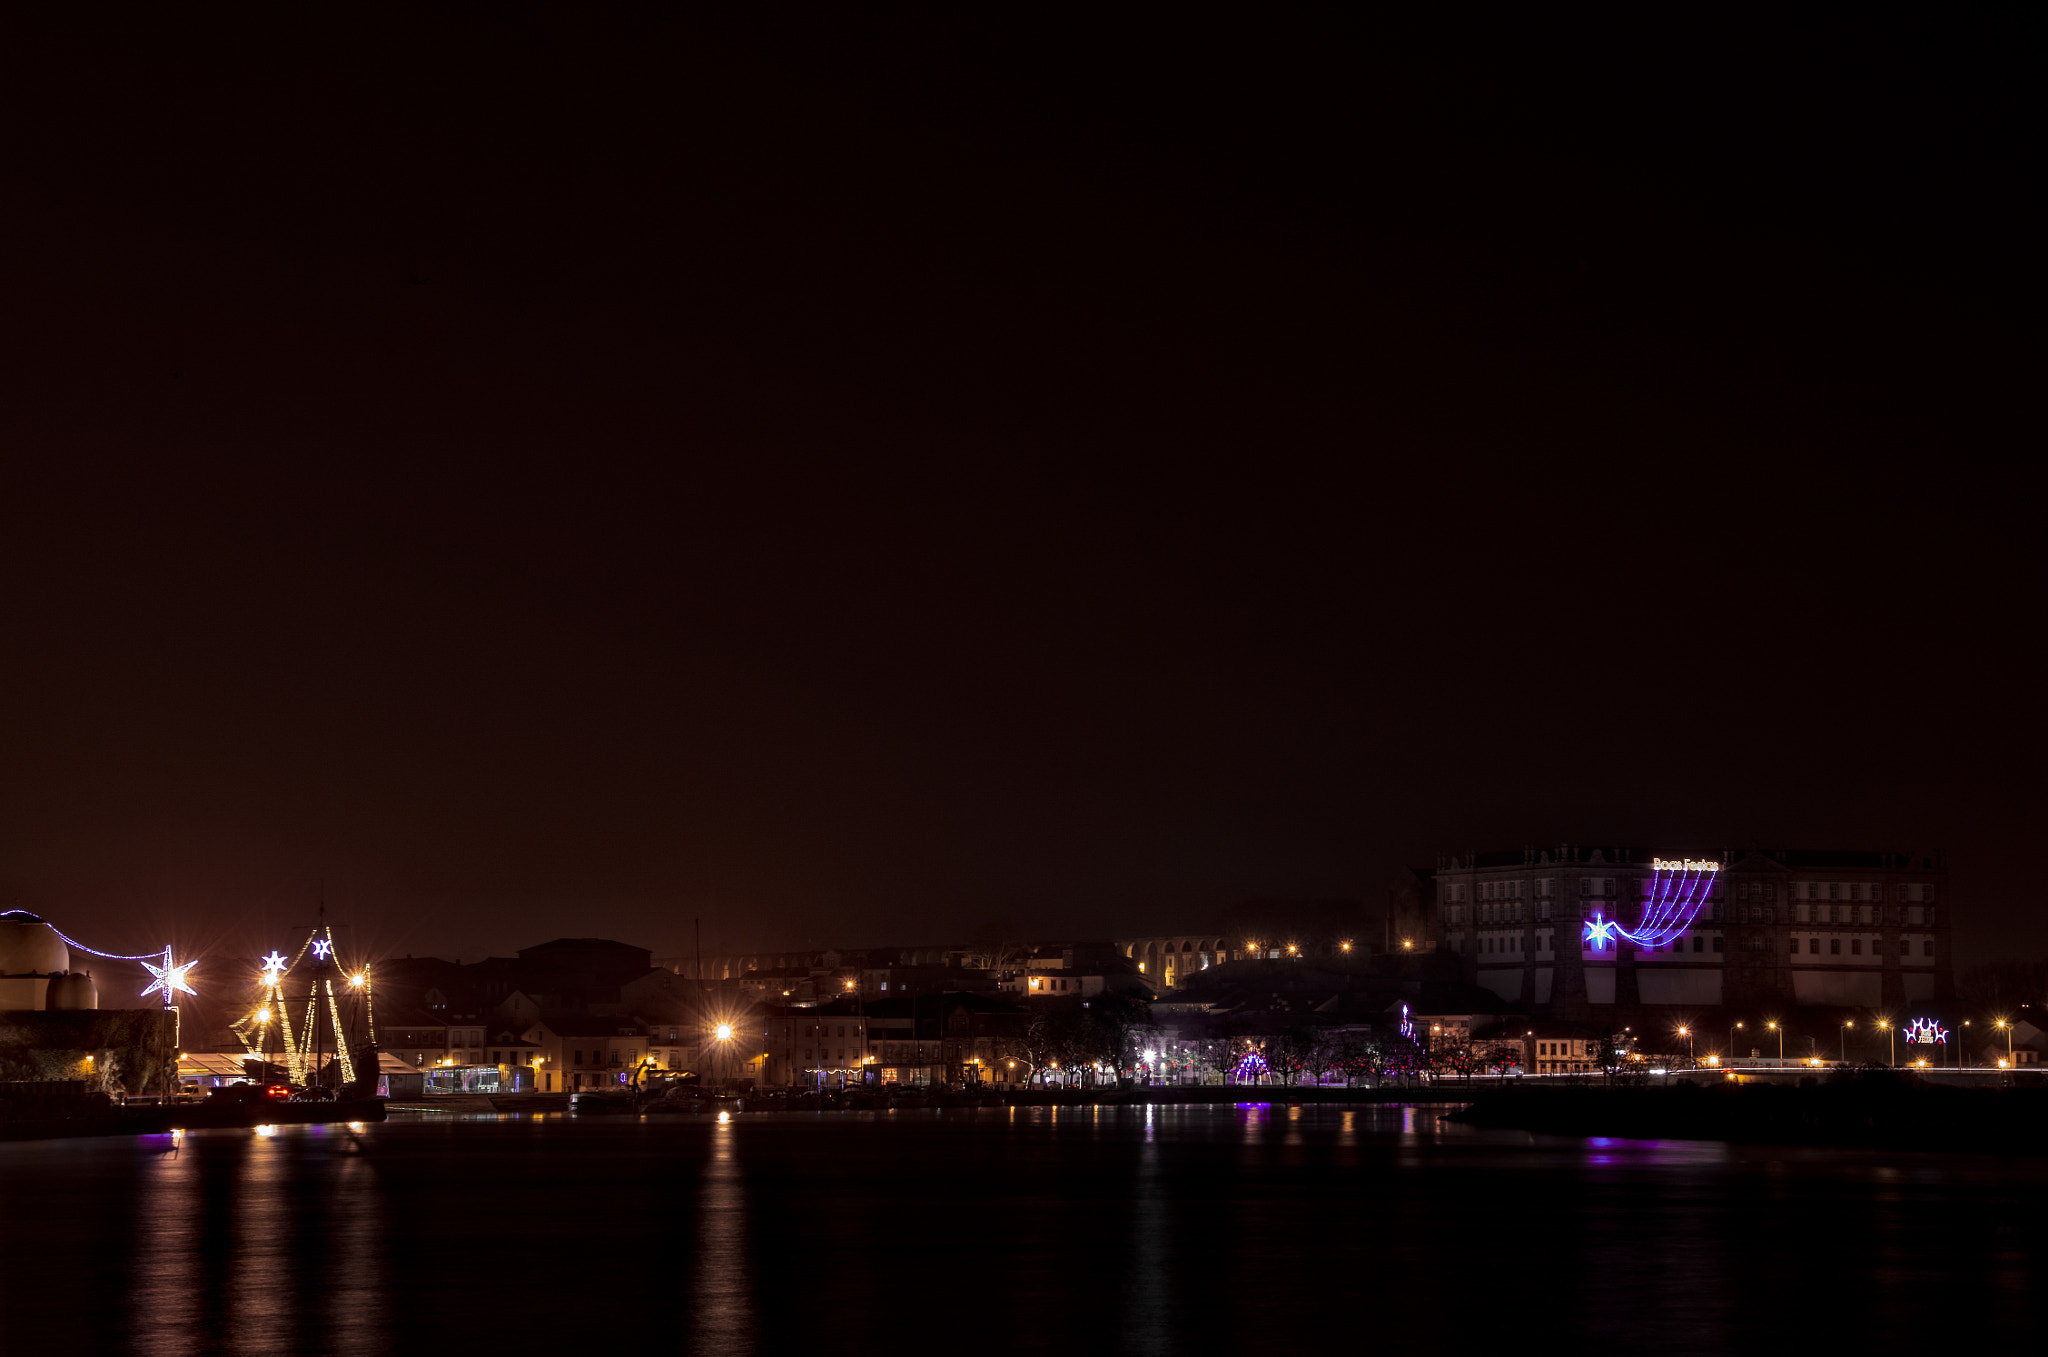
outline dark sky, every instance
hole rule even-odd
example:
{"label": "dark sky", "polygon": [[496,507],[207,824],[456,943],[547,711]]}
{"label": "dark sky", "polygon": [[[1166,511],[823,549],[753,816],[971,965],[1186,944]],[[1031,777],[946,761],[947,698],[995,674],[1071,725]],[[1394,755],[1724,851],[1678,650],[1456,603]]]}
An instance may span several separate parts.
{"label": "dark sky", "polygon": [[568,933],[679,950],[701,914],[710,946],[960,938],[993,917],[1045,934],[1173,925],[1253,897],[1380,897],[1392,870],[1448,850],[1577,840],[1699,853],[1735,845],[1947,847],[1967,960],[2048,949],[2032,871],[2044,821],[2038,508],[2041,14],[2031,7],[1444,18],[1425,28],[1344,6],[1131,17],[1013,7],[970,21],[847,19],[839,7],[458,6],[281,16],[267,7],[14,22],[0,45],[7,351],[0,375],[0,893],[107,948],[269,949],[325,894],[363,948],[474,957]]}

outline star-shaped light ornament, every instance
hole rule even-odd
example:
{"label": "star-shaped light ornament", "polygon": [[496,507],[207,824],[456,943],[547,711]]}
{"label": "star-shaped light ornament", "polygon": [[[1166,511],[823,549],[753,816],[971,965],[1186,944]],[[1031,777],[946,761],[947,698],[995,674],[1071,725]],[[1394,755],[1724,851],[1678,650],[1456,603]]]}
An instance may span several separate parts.
{"label": "star-shaped light ornament", "polygon": [[1585,923],[1583,941],[1590,942],[1595,950],[1604,950],[1607,944],[1616,940],[1617,923],[1613,921],[1604,921],[1597,911],[1594,918]]}
{"label": "star-shaped light ornament", "polygon": [[332,958],[333,944],[330,939],[315,939],[312,943],[312,950],[315,960],[327,960]]}
{"label": "star-shaped light ornament", "polygon": [[150,986],[142,992],[142,998],[161,990],[167,1007],[172,1003],[175,993],[197,994],[186,981],[186,975],[197,963],[189,962],[173,965],[168,948],[164,956],[164,964],[160,966],[144,962],[144,966],[155,978]]}
{"label": "star-shaped light ornament", "polygon": [[290,963],[279,953],[274,951],[263,960],[262,969],[268,983],[275,984],[280,976],[288,967]]}

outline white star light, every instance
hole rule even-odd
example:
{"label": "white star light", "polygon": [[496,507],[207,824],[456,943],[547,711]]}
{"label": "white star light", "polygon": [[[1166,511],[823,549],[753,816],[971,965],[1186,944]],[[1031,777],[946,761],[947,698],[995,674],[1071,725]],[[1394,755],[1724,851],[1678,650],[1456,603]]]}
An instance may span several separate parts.
{"label": "white star light", "polygon": [[312,944],[313,957],[317,960],[329,959],[332,955],[333,945],[330,939],[315,939]]}
{"label": "white star light", "polygon": [[264,959],[262,968],[266,975],[266,980],[274,984],[278,976],[288,967],[289,962],[274,950],[269,956]]}
{"label": "white star light", "polygon": [[144,968],[157,978],[142,993],[142,998],[161,990],[168,1006],[176,992],[197,995],[195,991],[186,983],[186,975],[197,963],[191,962],[171,966],[168,952],[163,967],[144,962]]}

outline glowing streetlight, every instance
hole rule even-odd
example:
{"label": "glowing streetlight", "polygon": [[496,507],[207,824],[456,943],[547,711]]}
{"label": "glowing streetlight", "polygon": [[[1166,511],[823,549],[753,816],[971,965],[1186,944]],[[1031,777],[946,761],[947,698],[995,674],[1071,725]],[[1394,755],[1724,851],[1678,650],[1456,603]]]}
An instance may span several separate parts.
{"label": "glowing streetlight", "polygon": [[1853,1026],[1853,1020],[1842,1022],[1840,1031],[1841,1053],[1842,1064],[1846,1065],[1846,1034]]}
{"label": "glowing streetlight", "polygon": [[1352,943],[1347,940],[1340,942],[1340,950],[1348,953],[1352,947]]}
{"label": "glowing streetlight", "polygon": [[718,1023],[715,1029],[715,1038],[721,1041],[730,1041],[734,1034],[733,1026],[729,1023]]}
{"label": "glowing streetlight", "polygon": [[350,977],[348,983],[353,988],[361,988],[366,982],[366,973],[362,972],[358,972]]}
{"label": "glowing streetlight", "polygon": [[2013,1062],[2014,1057],[2013,1048],[2013,1025],[2004,1019],[1995,1019],[1995,1028],[2005,1031],[2008,1039],[2008,1056],[2006,1060],[2000,1062],[2000,1068],[2008,1068]]}
{"label": "glowing streetlight", "polygon": [[1690,1063],[1694,1058],[1693,1034],[1689,1026],[1680,1026],[1677,1030],[1679,1035],[1685,1037],[1688,1042],[1688,1057]]}
{"label": "glowing streetlight", "polygon": [[1413,944],[1411,939],[1403,938],[1401,945],[1404,950],[1412,950]]}
{"label": "glowing streetlight", "polygon": [[1888,1034],[1888,1065],[1895,1064],[1895,1057],[1896,1035],[1895,1030],[1887,1019],[1878,1019],[1878,1026]]}
{"label": "glowing streetlight", "polygon": [[1778,1060],[1781,1066],[1783,1059],[1783,1029],[1773,1020],[1769,1020],[1766,1025],[1768,1030],[1774,1031],[1778,1034],[1779,1054]]}

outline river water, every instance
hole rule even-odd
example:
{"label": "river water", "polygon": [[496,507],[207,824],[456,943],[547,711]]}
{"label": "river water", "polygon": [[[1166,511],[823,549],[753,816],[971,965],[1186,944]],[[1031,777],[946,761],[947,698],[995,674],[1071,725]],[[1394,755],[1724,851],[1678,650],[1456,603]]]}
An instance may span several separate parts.
{"label": "river water", "polygon": [[2048,1254],[2048,1164],[2031,1161],[1734,1148],[1716,1143],[1580,1141],[1460,1128],[1424,1107],[1245,1106],[911,1111],[642,1119],[396,1117],[380,1124],[0,1145],[0,1352],[287,1352],[649,1351],[719,1353],[1087,1350],[1109,1352],[1473,1351],[1726,1352],[1803,1348],[1864,1354],[1963,1344],[1975,1352],[2039,1351]]}

